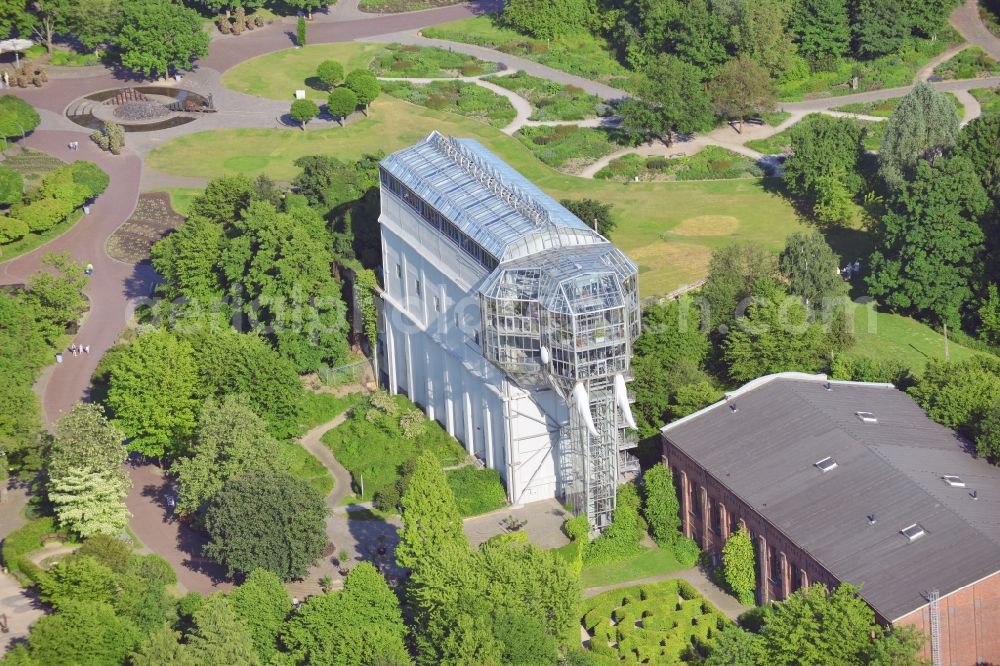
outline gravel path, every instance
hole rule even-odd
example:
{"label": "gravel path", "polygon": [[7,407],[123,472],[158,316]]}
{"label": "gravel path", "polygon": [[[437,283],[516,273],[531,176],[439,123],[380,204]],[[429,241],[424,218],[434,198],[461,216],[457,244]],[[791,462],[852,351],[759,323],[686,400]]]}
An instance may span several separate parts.
{"label": "gravel path", "polygon": [[980,20],[977,0],[965,0],[965,2],[954,11],[949,20],[951,24],[970,45],[975,45],[980,47],[996,60],[1000,60],[1000,40],[992,34]]}

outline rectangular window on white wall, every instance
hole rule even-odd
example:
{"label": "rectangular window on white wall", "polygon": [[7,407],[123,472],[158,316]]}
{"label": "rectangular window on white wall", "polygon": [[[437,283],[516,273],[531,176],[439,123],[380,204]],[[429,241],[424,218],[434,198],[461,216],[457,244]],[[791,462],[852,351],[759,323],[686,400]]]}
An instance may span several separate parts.
{"label": "rectangular window on white wall", "polygon": [[440,299],[438,296],[434,296],[433,299],[433,305],[435,312],[440,312],[441,308],[440,307]]}
{"label": "rectangular window on white wall", "polygon": [[400,264],[396,262],[395,267],[396,273],[396,277],[399,278],[402,276],[402,268]]}
{"label": "rectangular window on white wall", "polygon": [[415,294],[418,296],[422,295],[421,294],[421,283],[420,279],[416,279],[415,282]]}

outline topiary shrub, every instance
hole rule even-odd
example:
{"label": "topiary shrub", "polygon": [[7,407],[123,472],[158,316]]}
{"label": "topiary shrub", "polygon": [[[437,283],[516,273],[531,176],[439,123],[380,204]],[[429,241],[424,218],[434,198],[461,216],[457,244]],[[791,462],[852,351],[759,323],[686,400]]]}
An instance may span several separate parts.
{"label": "topiary shrub", "polygon": [[229,17],[225,16],[218,16],[216,22],[217,27],[221,34],[230,34],[231,30],[231,23]]}

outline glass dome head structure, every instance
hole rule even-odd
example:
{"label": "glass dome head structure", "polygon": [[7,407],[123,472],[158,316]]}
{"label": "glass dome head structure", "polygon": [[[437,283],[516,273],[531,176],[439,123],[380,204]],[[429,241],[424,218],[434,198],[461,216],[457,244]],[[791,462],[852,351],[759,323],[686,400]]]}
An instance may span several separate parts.
{"label": "glass dome head structure", "polygon": [[570,398],[577,382],[585,382],[592,389],[611,383],[615,374],[629,375],[631,344],[639,334],[639,307],[636,266],[615,247],[607,243],[597,246],[561,248],[500,265],[480,289],[483,318],[483,354],[522,385],[551,385],[565,398]]}

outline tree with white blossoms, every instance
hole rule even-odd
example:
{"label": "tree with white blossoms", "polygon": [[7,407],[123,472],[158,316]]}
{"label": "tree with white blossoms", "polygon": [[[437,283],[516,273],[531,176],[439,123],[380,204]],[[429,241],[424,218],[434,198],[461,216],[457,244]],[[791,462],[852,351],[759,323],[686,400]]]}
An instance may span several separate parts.
{"label": "tree with white blossoms", "polygon": [[127,525],[131,514],[122,502],[127,493],[127,485],[123,485],[115,470],[96,471],[77,468],[69,471],[59,477],[49,480],[49,496],[60,524],[84,538],[99,534],[115,535]]}
{"label": "tree with white blossoms", "polygon": [[123,434],[107,419],[100,405],[79,403],[56,423],[54,436],[49,451],[47,470],[49,479],[48,486],[49,497],[55,507],[56,514],[61,524],[84,537],[99,533],[114,535],[126,525],[130,514],[122,502],[131,487],[131,480],[122,467],[127,457],[127,451],[122,444]]}

